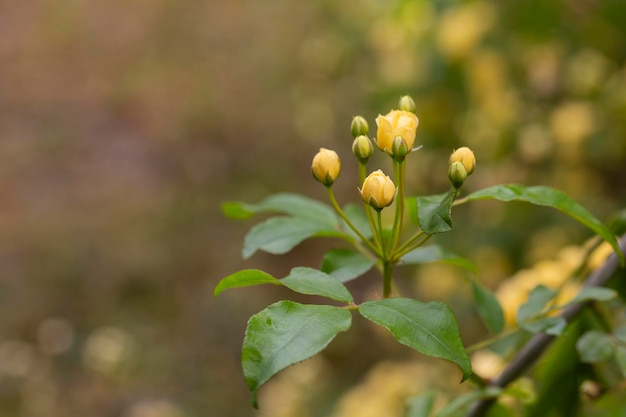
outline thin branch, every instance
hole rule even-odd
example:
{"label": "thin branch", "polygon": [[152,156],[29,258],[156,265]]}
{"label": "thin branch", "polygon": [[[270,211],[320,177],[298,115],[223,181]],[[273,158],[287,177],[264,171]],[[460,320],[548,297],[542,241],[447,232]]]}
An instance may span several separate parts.
{"label": "thin branch", "polygon": [[[541,333],[536,335],[528,341],[503,371],[501,374],[491,381],[490,386],[503,388],[519,377],[539,359],[543,352],[555,338],[555,336]],[[585,282],[583,287],[601,287],[606,285],[609,280],[619,268],[619,261],[615,253],[612,253],[601,267],[592,272]],[[467,417],[480,417],[486,414],[486,413],[495,400],[493,397],[489,399],[482,399],[476,402],[467,415]],[[573,304],[565,308],[560,315],[568,323],[578,315],[589,302],[582,302]],[[622,252],[626,255],[626,234],[619,239],[619,245]]]}

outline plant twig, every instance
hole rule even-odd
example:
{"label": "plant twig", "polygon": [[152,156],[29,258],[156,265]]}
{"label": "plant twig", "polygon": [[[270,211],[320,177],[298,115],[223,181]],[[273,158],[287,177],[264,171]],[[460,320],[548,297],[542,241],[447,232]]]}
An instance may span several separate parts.
{"label": "plant twig", "polygon": [[[543,352],[555,338],[555,336],[541,333],[531,338],[523,347],[503,371],[494,379],[490,382],[489,386],[498,387],[503,388],[520,376],[539,359]],[[601,267],[592,272],[584,283],[584,287],[600,287],[606,285],[609,280],[619,268],[619,261],[615,253],[612,253]],[[496,398],[487,398],[477,401],[467,414],[467,417],[483,417],[494,402]],[[573,304],[565,308],[560,315],[568,323],[576,317],[589,302],[582,302]],[[626,255],[626,235],[623,235],[619,240],[619,246],[621,251]]]}

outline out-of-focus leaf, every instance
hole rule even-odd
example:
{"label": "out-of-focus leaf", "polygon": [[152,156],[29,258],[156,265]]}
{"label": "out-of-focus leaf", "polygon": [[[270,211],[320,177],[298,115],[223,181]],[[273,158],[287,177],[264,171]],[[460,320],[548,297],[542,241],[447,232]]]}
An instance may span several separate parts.
{"label": "out-of-focus leaf", "polygon": [[613,290],[608,288],[600,287],[585,287],[579,292],[571,302],[572,303],[590,301],[608,301],[613,299],[617,297],[617,293]]}
{"label": "out-of-focus leaf", "polygon": [[373,322],[387,328],[399,342],[429,356],[445,359],[458,365],[463,372],[463,381],[472,373],[469,357],[461,341],[457,322],[453,314],[445,304],[440,302],[430,302],[426,303],[407,298],[389,298],[380,300],[369,301],[361,304],[359,310],[362,315]]}
{"label": "out-of-focus leaf", "polygon": [[289,366],[309,358],[324,349],[334,338],[340,332],[345,331],[351,326],[351,313],[344,309],[332,306],[306,305],[284,300],[274,304],[254,315],[249,320],[244,340],[242,352],[242,364],[246,382],[252,394],[253,407],[258,408],[257,400],[259,387],[266,382],[274,375]]}
{"label": "out-of-focus leaf", "polygon": [[537,285],[530,293],[527,302],[520,307],[517,313],[517,319],[518,323],[521,323],[528,319],[538,315],[543,312],[548,302],[553,299],[557,292],[542,285]]}
{"label": "out-of-focus leaf", "polygon": [[538,285],[533,289],[529,295],[528,301],[520,307],[517,313],[517,320],[520,327],[532,333],[539,333],[541,332],[554,335],[560,335],[564,329],[567,323],[563,318],[557,317],[540,317],[547,305],[556,295],[557,292],[542,285]]}
{"label": "out-of-focus leaf", "polygon": [[475,390],[459,396],[443,407],[436,415],[436,417],[459,417],[464,416],[475,401],[485,398],[496,398],[502,391],[502,389],[495,387],[489,387],[484,390]]}
{"label": "out-of-focus leaf", "polygon": [[431,196],[417,197],[417,209],[419,224],[423,231],[428,234],[433,234],[446,232],[452,229],[451,209],[457,190],[453,188],[447,193]]}
{"label": "out-of-focus leaf", "polygon": [[591,330],[582,335],[578,340],[576,344],[576,348],[579,354],[581,361],[585,363],[594,363],[609,359],[614,353],[614,347],[608,335],[602,332],[594,330]]}
{"label": "out-of-focus leaf", "polygon": [[418,208],[417,203],[417,197],[408,197],[406,198],[405,199],[405,206],[407,209],[409,216],[409,218],[414,224],[419,226]]}
{"label": "out-of-focus leaf", "polygon": [[470,261],[446,250],[438,245],[431,245],[417,248],[403,256],[400,260],[400,264],[421,264],[441,261],[442,262],[465,268],[473,273],[477,273],[478,270],[476,266]]}
{"label": "out-of-focus leaf", "polygon": [[323,296],[332,299],[348,303],[353,301],[353,297],[347,289],[337,278],[312,268],[304,267],[294,267],[288,276],[280,280],[281,283],[292,290],[302,294]]}
{"label": "out-of-focus leaf", "polygon": [[626,326],[622,326],[615,329],[613,334],[619,341],[626,344]]}
{"label": "out-of-focus leaf", "polygon": [[329,250],[324,256],[322,261],[321,270],[342,282],[346,282],[356,278],[362,275],[372,268],[376,261],[367,257],[361,253],[351,249],[343,248]]}
{"label": "out-of-focus leaf", "polygon": [[262,284],[271,284],[280,285],[280,281],[269,274],[263,271],[256,269],[248,269],[239,271],[220,280],[214,290],[214,296],[218,296],[222,292],[227,289],[231,288],[252,286]]}
{"label": "out-of-focus leaf", "polygon": [[506,185],[498,185],[474,192],[465,198],[469,201],[487,199],[494,199],[505,202],[514,201],[526,202],[538,205],[551,207],[561,211],[591,229],[609,243],[610,243],[623,265],[625,265],[626,261],[623,254],[613,233],[601,222],[586,209],[563,192],[550,187],[542,186],[537,186],[527,187],[517,184],[508,184]]}
{"label": "out-of-focus leaf", "polygon": [[315,236],[334,236],[339,237],[344,235],[337,230],[331,228],[327,225],[318,221],[300,217],[282,217],[272,217],[252,227],[244,239],[244,245],[242,254],[243,258],[248,258],[254,254],[258,249],[273,254],[283,254],[288,252],[300,243],[306,239]]}
{"label": "out-of-focus leaf", "polygon": [[505,323],[503,311],[498,301],[491,291],[473,280],[470,280],[472,286],[475,304],[480,317],[489,330],[495,333],[501,332],[504,327]]}
{"label": "out-of-focus leaf", "polygon": [[406,408],[405,417],[428,417],[433,407],[436,394],[434,391],[429,391],[413,397],[407,400]]}
{"label": "out-of-focus leaf", "polygon": [[545,333],[553,335],[558,336],[562,334],[567,324],[566,320],[560,317],[545,317],[539,319],[520,322],[520,327],[532,333]]}
{"label": "out-of-focus leaf", "polygon": [[615,347],[615,359],[618,365],[623,376],[626,378],[626,346],[622,346],[620,345]]}
{"label": "out-of-focus leaf", "polygon": [[268,196],[259,203],[254,204],[239,202],[226,202],[222,203],[222,211],[227,217],[239,220],[243,220],[249,218],[257,213],[264,212],[272,212],[285,214],[317,221],[326,225],[332,228],[338,224],[336,215],[334,211],[331,207],[316,200],[301,195],[288,193],[281,193]]}

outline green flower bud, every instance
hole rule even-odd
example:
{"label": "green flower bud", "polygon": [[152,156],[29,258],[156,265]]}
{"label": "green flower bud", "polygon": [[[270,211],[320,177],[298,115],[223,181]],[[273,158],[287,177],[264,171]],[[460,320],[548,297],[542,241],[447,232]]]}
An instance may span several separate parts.
{"label": "green flower bud", "polygon": [[341,165],[340,160],[336,152],[322,147],[319,152],[314,156],[312,163],[312,173],[314,178],[326,186],[331,186],[336,179],[340,175]]}
{"label": "green flower bud", "polygon": [[462,186],[468,175],[466,169],[462,163],[457,161],[451,164],[448,171],[448,176],[453,186],[458,189]]}
{"label": "green flower bud", "polygon": [[368,137],[364,135],[359,135],[361,136],[356,137],[352,145],[352,150],[354,154],[360,162],[361,164],[365,164],[369,159],[373,153],[373,147],[372,143]]}
{"label": "green flower bud", "polygon": [[414,113],[416,112],[416,105],[414,101],[410,96],[406,95],[399,100],[399,109],[402,110]]}
{"label": "green flower bud", "polygon": [[391,150],[391,154],[394,159],[399,162],[404,161],[405,157],[410,151],[405,140],[401,136],[397,136],[393,139]]}
{"label": "green flower bud", "polygon": [[367,121],[361,116],[356,116],[352,118],[351,127],[351,132],[353,137],[355,138],[358,136],[363,135],[367,136],[369,132],[369,127]]}

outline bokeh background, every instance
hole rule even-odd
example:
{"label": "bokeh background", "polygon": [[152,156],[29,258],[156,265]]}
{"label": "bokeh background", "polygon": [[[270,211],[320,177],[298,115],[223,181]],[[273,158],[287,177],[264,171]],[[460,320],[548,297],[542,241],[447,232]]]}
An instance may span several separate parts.
{"label": "bokeh background", "polygon": [[[337,243],[326,239],[305,243],[288,256],[257,255],[241,260],[242,237],[253,222],[236,223],[221,216],[220,203],[227,200],[254,202],[273,192],[295,192],[324,199],[325,191],[310,176],[310,160],[320,147],[336,149],[345,166],[336,188],[341,203],[357,201],[357,176],[351,155],[349,126],[352,115],[363,114],[374,127],[374,117],[393,108],[402,94],[414,96],[420,121],[417,142],[425,147],[410,158],[408,186],[411,194],[435,194],[447,189],[447,157],[453,148],[467,145],[477,154],[478,168],[465,187],[469,191],[503,182],[550,185],[566,191],[604,221],[626,204],[626,3],[621,0],[438,1],[416,0],[275,1],[65,0],[0,1],[0,416],[47,417],[170,417],[271,415],[252,410],[238,360],[246,319],[270,303],[292,295],[274,287],[227,291],[216,299],[211,293],[218,279],[245,267],[261,268],[281,278],[296,265],[318,266],[324,250]],[[482,202],[458,208],[455,231],[436,239],[480,266],[479,280],[492,288],[515,271],[555,255],[563,245],[582,243],[591,233],[557,213],[523,205]],[[352,331],[337,338],[315,364],[297,373],[310,401],[295,416],[328,416],[343,392],[384,359],[414,358],[411,353],[357,318]],[[446,299],[463,317],[463,338],[469,344],[486,335],[467,302],[469,292],[455,268],[432,265],[403,273],[403,285],[422,299]],[[375,275],[350,285],[360,299],[379,288]],[[294,382],[261,402],[271,409],[287,397]]]}

